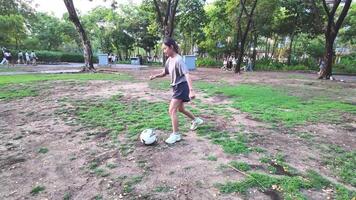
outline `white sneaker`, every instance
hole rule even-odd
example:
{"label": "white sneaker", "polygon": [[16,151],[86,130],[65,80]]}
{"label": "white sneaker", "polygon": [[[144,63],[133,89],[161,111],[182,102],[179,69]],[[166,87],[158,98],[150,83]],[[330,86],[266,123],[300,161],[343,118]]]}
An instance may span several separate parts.
{"label": "white sneaker", "polygon": [[195,118],[192,122],[192,124],[190,128],[192,130],[196,130],[197,129],[199,125],[203,124],[204,122],[202,119],[197,117],[198,118]]}
{"label": "white sneaker", "polygon": [[169,137],[169,138],[164,141],[168,144],[173,144],[181,140],[181,135],[178,133],[172,133]]}

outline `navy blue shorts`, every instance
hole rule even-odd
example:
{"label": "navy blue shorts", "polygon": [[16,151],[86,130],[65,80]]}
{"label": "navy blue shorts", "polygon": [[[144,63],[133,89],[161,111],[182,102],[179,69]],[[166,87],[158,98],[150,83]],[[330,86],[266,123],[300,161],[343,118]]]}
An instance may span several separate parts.
{"label": "navy blue shorts", "polygon": [[173,86],[173,94],[172,99],[178,99],[183,101],[184,102],[188,102],[190,101],[189,94],[189,87],[187,82],[182,82],[177,85]]}

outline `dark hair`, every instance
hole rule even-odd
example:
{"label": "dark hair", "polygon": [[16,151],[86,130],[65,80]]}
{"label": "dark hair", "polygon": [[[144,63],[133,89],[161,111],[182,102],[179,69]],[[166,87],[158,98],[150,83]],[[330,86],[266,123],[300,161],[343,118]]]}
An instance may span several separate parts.
{"label": "dark hair", "polygon": [[167,38],[165,38],[163,42],[164,44],[165,45],[171,48],[173,48],[173,49],[177,54],[179,51],[179,47],[174,39],[173,39],[169,37]]}

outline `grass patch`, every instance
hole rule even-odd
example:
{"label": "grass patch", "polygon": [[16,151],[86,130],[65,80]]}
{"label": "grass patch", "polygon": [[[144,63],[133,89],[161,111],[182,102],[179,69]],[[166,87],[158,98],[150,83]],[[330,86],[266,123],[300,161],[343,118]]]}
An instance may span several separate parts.
{"label": "grass patch", "polygon": [[[317,173],[317,172],[309,170],[306,175],[300,175],[291,177],[289,176],[279,176],[277,177],[265,174],[253,172],[247,172],[248,176],[244,180],[236,182],[229,182],[222,184],[216,184],[215,186],[223,193],[229,193],[236,192],[242,194],[246,194],[250,188],[256,188],[263,192],[273,190],[281,194],[283,199],[290,200],[303,200],[307,199],[305,195],[301,191],[311,189],[316,190],[320,190],[326,188],[333,188],[335,192],[334,198],[339,200],[344,199],[351,199],[355,197],[356,193],[348,190],[344,187],[340,185],[332,183]],[[236,165],[235,163],[234,167],[247,166],[243,164]]]}
{"label": "grass patch", "polygon": [[223,131],[221,131],[217,130],[217,128],[210,124],[206,124],[208,125],[204,125],[198,129],[197,130],[197,135],[205,137],[209,139],[215,144],[216,144],[220,145],[223,149],[225,153],[234,154],[246,154],[250,152],[250,148],[247,145],[247,140],[244,135],[240,134],[233,134]]}
{"label": "grass patch", "polygon": [[286,177],[276,178],[265,174],[255,173],[249,173],[249,176],[245,180],[238,182],[228,182],[224,184],[218,184],[217,186],[222,193],[230,193],[235,192],[239,193],[244,194],[251,188],[257,188],[263,191],[271,190],[270,189],[275,187],[277,191],[283,195],[283,199],[290,200],[303,200],[307,198],[302,194],[301,189],[308,189],[312,188],[309,182],[305,180],[301,177]]}
{"label": "grass patch", "polygon": [[63,200],[69,200],[73,197],[72,196],[70,192],[66,192],[63,197]]}
{"label": "grass patch", "polygon": [[243,162],[231,161],[230,163],[229,161],[229,165],[230,165],[239,170],[243,171],[247,171],[251,170],[250,164],[249,166],[248,164]]}
{"label": "grass patch", "polygon": [[110,175],[111,174],[104,169],[100,168],[95,168],[93,171],[93,173],[97,175],[98,176],[102,177],[106,177]]}
{"label": "grass patch", "polygon": [[128,180],[124,182],[123,186],[123,190],[125,193],[129,193],[133,191],[134,189],[134,185],[135,185],[141,182],[143,178],[143,176],[134,176],[132,177]]}
{"label": "grass patch", "polygon": [[117,168],[118,165],[113,163],[108,163],[106,166],[107,168],[112,169]]}
{"label": "grass patch", "polygon": [[207,157],[207,160],[210,161],[217,161],[217,157],[213,155],[211,155]]}
{"label": "grass patch", "polygon": [[44,147],[41,147],[38,151],[38,153],[45,154],[49,151],[48,148]]}
{"label": "grass patch", "polygon": [[149,87],[152,89],[165,91],[169,91],[171,87],[170,85],[170,81],[166,79],[159,79],[157,80],[153,80],[149,82]]}
{"label": "grass patch", "polygon": [[250,152],[250,151],[246,143],[244,143],[240,141],[230,140],[226,140],[228,141],[219,141],[218,144],[220,144],[225,152],[231,154],[242,154]]}
{"label": "grass patch", "polygon": [[30,195],[36,195],[45,190],[45,187],[43,186],[37,186],[33,188],[30,193],[32,194]]}
{"label": "grass patch", "polygon": [[198,82],[194,84],[200,89],[208,94],[221,95],[229,97],[233,103],[232,102],[232,107],[239,109],[244,112],[250,113],[253,117],[267,122],[276,123],[281,123],[287,126],[292,126],[304,124],[308,122],[337,122],[341,121],[342,113],[348,112],[349,113],[356,114],[356,107],[353,105],[341,102],[314,99],[306,101],[294,96],[290,96],[283,92],[274,88],[266,86],[250,85],[246,85],[232,86],[224,84],[216,85],[204,82]]}
{"label": "grass patch", "polygon": [[[136,140],[138,134],[142,132],[144,129],[151,128],[168,131],[171,129],[171,121],[169,115],[167,114],[168,104],[164,102],[157,102],[153,103],[144,100],[140,101],[136,100],[125,101],[122,96],[117,96],[92,105],[85,102],[78,106],[78,108],[74,111],[79,121],[87,126],[98,127],[103,127],[111,130],[110,135],[116,139],[118,134],[125,132],[129,139]],[[130,149],[130,147],[126,145],[121,147],[123,152]],[[180,122],[185,125],[186,119],[180,116]],[[186,131],[188,127],[181,127],[181,131]]]}
{"label": "grass patch", "polygon": [[340,148],[337,148],[332,155],[326,157],[326,163],[337,175],[342,181],[351,185],[356,188],[356,167],[355,169],[356,163],[356,151],[353,151],[349,152],[345,151]]}
{"label": "grass patch", "polygon": [[77,73],[75,74],[33,74],[13,75],[9,75],[1,76],[0,83],[0,85],[8,84],[29,83],[27,82],[41,81],[62,80],[78,80],[82,81],[91,80],[119,80],[123,81],[124,80],[129,81],[127,80],[132,80],[132,77],[126,74],[116,74],[94,73]]}
{"label": "grass patch", "polygon": [[36,90],[32,88],[27,86],[21,87],[1,87],[0,85],[0,100],[7,100],[20,99],[26,97],[35,96],[39,95],[38,94]]}
{"label": "grass patch", "polygon": [[157,186],[154,190],[155,192],[164,193],[169,192],[171,188],[169,186],[163,185],[161,186]]}

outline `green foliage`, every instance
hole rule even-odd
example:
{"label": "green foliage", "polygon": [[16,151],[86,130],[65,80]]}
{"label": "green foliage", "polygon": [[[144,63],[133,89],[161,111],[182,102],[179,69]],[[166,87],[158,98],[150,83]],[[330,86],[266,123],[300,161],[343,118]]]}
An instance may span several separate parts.
{"label": "green foliage", "polygon": [[334,65],[333,70],[334,72],[341,73],[347,73],[356,74],[356,53],[350,55],[341,57],[341,62],[337,64]]}
{"label": "green foliage", "polygon": [[213,59],[208,57],[206,58],[198,58],[196,61],[196,66],[199,67],[218,67],[216,68],[222,67],[223,64],[222,61]]}
{"label": "green foliage", "polygon": [[0,25],[1,29],[0,34],[0,47],[4,46],[8,47],[12,47],[15,48],[19,46],[19,42],[25,38],[26,36],[25,20],[22,15],[17,14],[3,15],[0,14]]}
{"label": "green foliage", "polygon": [[[63,52],[47,51],[37,51],[36,54],[38,58],[38,62],[44,63],[48,63],[67,62],[75,62],[80,63],[84,62],[84,59],[83,54],[77,53],[67,53]],[[97,60],[96,58],[95,60]]]}
{"label": "green foliage", "polygon": [[[43,50],[57,50],[65,44],[63,43],[76,43],[76,38],[74,33],[76,33],[75,29],[71,22],[59,19],[53,16],[51,16],[45,13],[36,13],[35,20],[32,21],[31,26],[31,33],[36,40],[38,41],[37,48]],[[24,48],[34,49],[30,45]]]}

